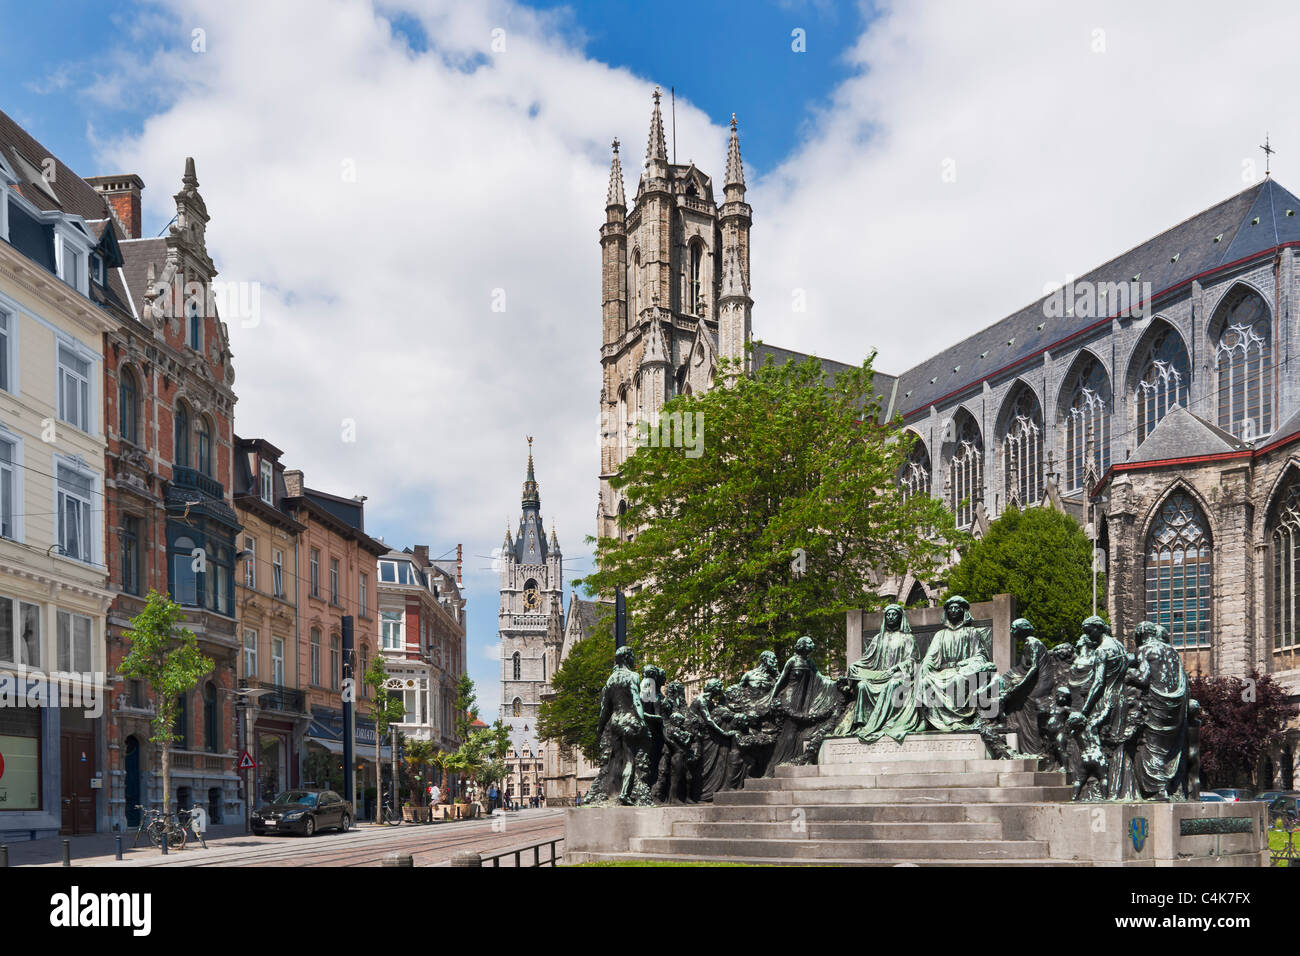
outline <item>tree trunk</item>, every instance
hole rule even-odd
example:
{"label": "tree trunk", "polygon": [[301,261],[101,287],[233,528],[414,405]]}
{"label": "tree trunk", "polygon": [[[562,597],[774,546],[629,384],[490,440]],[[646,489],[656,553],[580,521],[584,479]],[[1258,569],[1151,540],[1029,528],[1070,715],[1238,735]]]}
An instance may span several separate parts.
{"label": "tree trunk", "polygon": [[382,786],[382,771],[380,737],[378,726],[376,725],[375,763],[376,767],[376,801],[374,809],[374,823],[379,824],[381,820],[383,795]]}
{"label": "tree trunk", "polygon": [[161,745],[162,804],[164,818],[168,814],[169,806],[170,774],[170,746],[168,741],[164,740]]}

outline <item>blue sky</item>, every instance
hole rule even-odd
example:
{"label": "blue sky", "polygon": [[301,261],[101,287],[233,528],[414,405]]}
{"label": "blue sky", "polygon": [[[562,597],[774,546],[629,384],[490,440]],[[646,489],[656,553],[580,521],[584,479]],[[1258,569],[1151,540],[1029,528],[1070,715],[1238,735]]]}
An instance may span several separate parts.
{"label": "blue sky", "polygon": [[[628,198],[634,194],[655,85],[677,87],[677,157],[721,177],[730,112],[737,112],[754,219],[751,260],[755,334],[771,343],[855,363],[878,348],[877,367],[897,373],[1113,256],[1259,180],[1263,132],[1272,136],[1275,178],[1296,191],[1300,112],[1287,57],[1258,55],[1300,28],[1300,8],[1282,0],[1260,0],[1252,17],[1225,18],[1212,0],[1141,4],[1112,0],[1079,5],[1010,0],[994,5],[935,0],[559,3],[542,0],[158,0],[145,4],[72,1],[5,5],[0,105],[79,174],[141,174],[147,234],[168,222],[186,156],[193,156],[209,212],[208,245],[224,278],[261,288],[261,321],[230,323],[239,434],[272,440],[314,488],[367,496],[367,529],[397,546],[427,543],[435,555],[465,544],[470,630],[469,666],[488,720],[498,705],[497,582],[490,556],[518,517],[528,435],[534,435],[544,515],[557,524],[569,578],[590,569],[597,486],[599,246],[612,136],[620,137]],[[1206,69],[1208,41],[1216,63],[1251,63],[1250,70]],[[357,442],[340,441],[340,419],[355,419]],[[793,30],[803,29],[807,52],[792,51]]]}

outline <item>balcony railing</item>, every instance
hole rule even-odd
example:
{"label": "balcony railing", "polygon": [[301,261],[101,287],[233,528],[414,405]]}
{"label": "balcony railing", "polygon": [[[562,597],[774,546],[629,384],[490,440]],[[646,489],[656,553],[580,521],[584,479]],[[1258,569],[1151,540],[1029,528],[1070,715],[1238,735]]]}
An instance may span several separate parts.
{"label": "balcony railing", "polygon": [[181,466],[176,466],[173,470],[172,484],[177,487],[193,489],[210,498],[221,500],[224,496],[224,488],[222,483],[193,468]]}
{"label": "balcony railing", "polygon": [[267,710],[298,714],[305,713],[305,691],[267,682],[240,679],[241,688],[253,687],[263,692],[256,697],[257,707],[261,710]]}

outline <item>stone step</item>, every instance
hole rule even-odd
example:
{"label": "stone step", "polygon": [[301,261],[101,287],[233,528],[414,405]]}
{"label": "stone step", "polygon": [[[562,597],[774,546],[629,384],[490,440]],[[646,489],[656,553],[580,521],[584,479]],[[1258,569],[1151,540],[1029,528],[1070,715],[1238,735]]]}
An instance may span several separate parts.
{"label": "stone step", "polygon": [[808,805],[796,807],[788,804],[702,805],[700,823],[760,823],[775,822],[787,825],[797,817],[808,822],[911,823],[1000,822],[995,819],[972,821],[966,804],[953,803],[868,804],[850,804]]}
{"label": "stone step", "polygon": [[1048,855],[1048,845],[1045,841],[975,840],[860,840],[744,839],[671,837],[642,837],[631,839],[629,851],[677,856],[716,856],[726,859],[745,859],[755,857],[778,859],[816,859],[825,860],[886,858],[893,859],[968,860],[999,861],[1009,859],[1042,858]]}
{"label": "stone step", "polygon": [[814,804],[893,803],[978,803],[1064,802],[1071,798],[1070,786],[1035,785],[1010,787],[982,786],[970,787],[914,788],[883,787],[869,788],[841,788],[794,790],[745,790],[720,792],[714,796],[714,806],[766,804],[801,806]]}
{"label": "stone step", "polygon": [[[581,862],[642,862],[648,864],[674,863],[704,865],[722,863],[744,866],[829,866],[888,867],[937,866],[948,867],[989,865],[988,859],[934,859],[842,858],[829,861],[825,860],[767,857],[747,857],[742,862],[716,855],[692,855],[637,852],[621,852],[605,854],[591,853]],[[1095,865],[1055,859],[1041,858],[998,859],[997,866],[1027,867]]]}
{"label": "stone step", "polygon": [[896,840],[997,841],[1003,838],[1003,828],[998,822],[937,822],[925,821],[903,822],[824,822],[801,819],[769,822],[675,822],[671,837],[710,838],[736,840],[803,839],[810,840]]}
{"label": "stone step", "polygon": [[1020,758],[1003,760],[985,759],[949,760],[938,758],[921,761],[903,761],[878,758],[845,763],[805,766],[783,764],[774,769],[774,778],[781,779],[843,775],[868,775],[893,772],[920,773],[929,772],[973,773],[986,772],[1027,772],[1039,770],[1040,758]]}
{"label": "stone step", "polygon": [[778,778],[752,778],[745,781],[745,790],[788,790],[794,792],[823,789],[878,788],[903,788],[1056,786],[1065,785],[1065,775],[1058,773],[1027,771],[1005,772],[903,772],[868,774],[821,775],[814,777]]}

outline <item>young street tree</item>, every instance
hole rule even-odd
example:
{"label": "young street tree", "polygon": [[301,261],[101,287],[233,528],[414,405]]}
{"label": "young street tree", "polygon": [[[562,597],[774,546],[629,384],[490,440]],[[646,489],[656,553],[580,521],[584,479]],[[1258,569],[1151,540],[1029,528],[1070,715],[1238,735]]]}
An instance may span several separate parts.
{"label": "young street tree", "polygon": [[[363,676],[363,682],[374,691],[374,703],[371,714],[376,730],[375,752],[376,784],[375,823],[381,821],[383,804],[381,746],[391,725],[405,718],[405,704],[402,695],[393,693],[385,687],[388,677],[383,655],[377,655],[372,658],[369,667]],[[395,811],[397,806],[396,792],[399,783],[396,777],[392,782],[392,797]]]}
{"label": "young street tree", "polygon": [[[944,504],[926,495],[901,495],[900,478],[913,439],[899,428],[877,424],[881,404],[873,397],[871,360],[830,378],[814,357],[801,363],[766,364],[747,377],[721,362],[718,386],[699,396],[677,396],[666,403],[648,441],[629,456],[613,485],[627,501],[622,538],[597,541],[598,569],[581,582],[591,591],[610,598],[618,587],[628,591],[630,625],[648,659],[673,672],[736,677],[769,648],[784,656],[801,634],[811,635],[821,649],[823,668],[843,667],[845,611],[878,603],[863,587],[869,573],[928,575],[958,537]],[[678,427],[675,440],[669,428],[688,423],[695,429],[689,437]]]}
{"label": "young street tree", "polygon": [[476,703],[476,689],[473,681],[468,674],[462,674],[457,684],[456,709],[455,724],[457,739],[463,743],[469,739],[470,728],[479,715],[479,710]]}
{"label": "young street tree", "polygon": [[576,748],[593,764],[599,760],[597,730],[603,689],[610,673],[615,649],[611,616],[604,615],[585,637],[576,643],[552,676],[553,697],[541,702],[537,727],[540,737],[566,748]]}
{"label": "young street tree", "polygon": [[164,815],[170,811],[170,744],[182,738],[176,731],[177,718],[180,711],[180,697],[192,690],[203,676],[213,670],[214,662],[199,651],[196,634],[179,624],[184,618],[184,608],[151,588],[143,608],[131,621],[124,635],[131,647],[118,669],[122,676],[147,682],[153,694],[155,715],[151,722],[154,733],[150,741],[160,744]]}
{"label": "young street tree", "polygon": [[[974,602],[991,600],[996,594],[1009,593],[1015,597],[1019,613],[1033,622],[1038,637],[1049,647],[1061,642],[1072,642],[1078,638],[1082,621],[1092,613],[1092,542],[1072,517],[1051,507],[1033,507],[1022,510],[1011,507],[992,522],[983,538],[969,544],[948,577],[948,592],[961,595]],[[1098,571],[1097,592],[1102,603],[1098,611],[1104,615],[1105,577]]]}

